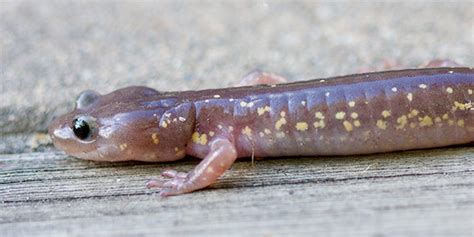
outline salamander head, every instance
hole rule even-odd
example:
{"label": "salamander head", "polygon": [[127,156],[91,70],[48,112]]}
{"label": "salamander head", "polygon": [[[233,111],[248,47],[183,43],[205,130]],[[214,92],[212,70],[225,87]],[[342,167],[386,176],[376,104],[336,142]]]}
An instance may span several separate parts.
{"label": "salamander head", "polygon": [[184,157],[186,143],[191,137],[194,124],[194,106],[190,103],[178,103],[175,98],[163,96],[158,92],[152,89],[144,87],[129,87],[105,95],[101,95],[93,91],[84,91],[77,97],[75,110],[56,119],[48,126],[49,133],[55,146],[70,155],[83,159],[102,161],[121,161],[130,160],[153,161],[165,161],[176,160]]}

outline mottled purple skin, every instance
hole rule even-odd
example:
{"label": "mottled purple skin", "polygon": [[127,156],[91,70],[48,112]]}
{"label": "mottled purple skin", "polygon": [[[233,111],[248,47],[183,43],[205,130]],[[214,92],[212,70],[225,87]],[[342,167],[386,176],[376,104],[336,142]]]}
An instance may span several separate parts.
{"label": "mottled purple skin", "polygon": [[[444,146],[474,142],[474,111],[470,109],[474,100],[474,95],[468,93],[474,89],[474,76],[472,68],[439,68],[437,69],[420,69],[353,75],[323,80],[316,80],[280,85],[275,87],[261,86],[203,91],[198,93],[194,92],[185,92],[187,98],[194,101],[196,110],[196,123],[195,130],[201,134],[207,134],[211,131],[219,132],[218,124],[225,128],[230,126],[234,128],[230,136],[234,141],[239,157],[258,156],[339,155],[362,154]],[[190,144],[187,150],[189,154],[200,157],[208,152],[205,146]],[[322,120],[315,117],[319,111],[324,118],[324,127],[314,123]],[[278,130],[275,125],[282,118],[281,111],[285,112],[284,123]],[[268,105],[271,111],[259,115],[258,110]],[[452,110],[456,102],[466,105],[461,109]],[[341,112],[345,113],[342,119],[337,119],[336,114]],[[409,115],[412,110],[418,111],[417,115]],[[408,117],[404,126],[403,115]],[[221,95],[217,100],[213,95]],[[296,128],[300,122],[300,131]],[[407,98],[410,92],[412,97]]]}
{"label": "mottled purple skin", "polygon": [[[161,195],[172,195],[189,192],[208,186],[227,170],[238,157],[300,156],[365,154],[403,150],[439,147],[474,142],[474,112],[472,103],[474,99],[474,72],[473,68],[449,67],[379,72],[275,85],[259,85],[198,91],[160,92],[144,87],[128,87],[103,96],[92,92],[85,92],[79,96],[75,110],[58,118],[50,124],[49,131],[55,146],[73,156],[85,159],[104,161],[140,160],[145,161],[171,161],[183,158],[186,154],[205,159],[190,173],[167,171],[161,175],[170,179],[153,182],[149,185],[162,188]],[[93,135],[87,140],[78,139],[71,130],[72,122],[76,117],[87,117],[92,125]],[[250,82],[259,83],[263,81],[277,82],[283,79],[271,74],[258,73],[248,78]]]}
{"label": "mottled purple skin", "polygon": [[[140,87],[125,88],[100,97],[97,102],[85,111],[77,109],[52,123],[50,131],[62,126],[69,127],[73,118],[79,114],[87,114],[99,119],[99,127],[113,127],[114,133],[108,138],[92,146],[93,156],[83,156],[88,159],[115,161],[132,159],[150,161],[167,161],[182,158],[185,154],[175,155],[186,147],[187,154],[202,158],[209,152],[207,143],[215,136],[224,136],[234,142],[239,157],[258,156],[339,155],[362,154],[444,146],[474,142],[474,112],[471,108],[474,97],[474,74],[471,68],[436,68],[432,69],[417,69],[371,73],[269,86],[265,85],[197,91],[159,93],[150,88]],[[58,147],[73,155],[80,157],[88,151],[84,146],[73,139],[64,145],[53,136],[53,140]],[[192,139],[192,134],[197,132],[201,138],[205,133],[207,141]],[[127,155],[118,148],[121,144],[127,144],[126,150],[134,150]],[[281,111],[285,112],[284,122],[277,130],[275,124],[282,118]],[[316,117],[316,112],[322,113],[324,126],[314,124],[322,119]],[[153,144],[152,133],[157,133],[159,144]],[[165,111],[170,115],[167,127],[159,126],[166,122]],[[100,158],[95,152],[100,146],[104,147]],[[341,120],[336,118],[338,112],[346,113]],[[461,108],[453,109],[456,103],[462,104]],[[418,111],[417,115],[409,116],[412,110]],[[408,117],[403,127],[403,115]],[[271,111],[263,110],[268,105]],[[297,122],[303,125],[297,129]],[[111,122],[120,117],[121,121]],[[351,107],[351,100],[356,104]],[[383,111],[390,112],[383,115]]]}

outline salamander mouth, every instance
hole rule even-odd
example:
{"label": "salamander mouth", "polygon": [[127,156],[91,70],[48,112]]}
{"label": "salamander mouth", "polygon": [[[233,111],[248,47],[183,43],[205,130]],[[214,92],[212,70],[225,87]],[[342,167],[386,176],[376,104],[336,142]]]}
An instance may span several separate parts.
{"label": "salamander mouth", "polygon": [[93,150],[89,152],[82,152],[72,153],[68,154],[70,155],[77,158],[85,160],[100,161],[102,160],[103,155],[101,154],[96,150]]}

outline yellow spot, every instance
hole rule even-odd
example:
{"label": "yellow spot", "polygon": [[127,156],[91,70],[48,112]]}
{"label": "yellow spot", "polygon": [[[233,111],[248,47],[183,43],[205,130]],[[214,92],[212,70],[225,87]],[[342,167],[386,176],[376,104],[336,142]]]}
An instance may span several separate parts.
{"label": "yellow spot", "polygon": [[282,125],[286,124],[286,119],[282,117],[283,118],[281,118],[275,123],[275,127],[277,130],[281,130],[279,129],[283,126]]}
{"label": "yellow spot", "polygon": [[398,126],[397,124],[396,129],[401,129],[405,127],[408,121],[407,120],[407,116],[405,115],[400,116],[402,117],[397,118],[397,122]]}
{"label": "yellow spot", "polygon": [[180,148],[176,147],[174,149],[176,153],[179,149]]}
{"label": "yellow spot", "polygon": [[180,150],[176,152],[175,155],[177,157],[181,157],[185,155],[185,151],[184,150]]}
{"label": "yellow spot", "polygon": [[358,114],[356,112],[352,112],[354,113],[351,113],[351,118],[356,119],[358,118]]}
{"label": "yellow spot", "polygon": [[369,131],[365,131],[364,133],[363,131],[363,136],[365,141],[366,141],[370,138],[371,132]]}
{"label": "yellow spot", "polygon": [[436,123],[440,123],[442,121],[440,117],[436,117],[435,120]]}
{"label": "yellow spot", "polygon": [[454,121],[450,119],[449,121],[448,119],[448,122],[449,126],[453,126],[454,125]]}
{"label": "yellow spot", "polygon": [[250,138],[252,137],[252,130],[247,126],[243,129],[242,130],[242,134],[243,134]]}
{"label": "yellow spot", "polygon": [[271,134],[271,131],[269,129],[265,128],[264,131],[265,134]]}
{"label": "yellow spot", "polygon": [[449,115],[447,113],[443,115],[442,118],[443,120],[447,120],[449,117]]}
{"label": "yellow spot", "polygon": [[298,131],[306,131],[308,128],[308,124],[305,122],[300,122],[296,123],[296,126],[295,126]]}
{"label": "yellow spot", "polygon": [[121,151],[125,150],[127,147],[127,145],[128,144],[124,143],[119,146]]}
{"label": "yellow spot", "polygon": [[411,122],[410,124],[410,128],[413,128],[411,129],[416,128],[416,123],[415,122]]}
{"label": "yellow spot", "polygon": [[461,119],[457,121],[457,125],[460,127],[464,127],[464,123],[465,124],[463,119]]}
{"label": "yellow spot", "polygon": [[349,107],[354,107],[355,105],[355,101],[349,101],[348,103]]}
{"label": "yellow spot", "polygon": [[152,140],[154,144],[159,144],[159,140],[160,141],[157,134],[155,133],[153,133],[151,137],[152,137]]}
{"label": "yellow spot", "polygon": [[285,117],[286,116],[286,112],[285,111],[281,111],[280,114],[281,117]]}
{"label": "yellow spot", "polygon": [[206,169],[207,173],[214,173],[214,171],[212,167],[209,167]]}
{"label": "yellow spot", "polygon": [[420,83],[419,88],[424,89],[428,88],[427,87],[427,85],[425,84],[421,84]]}
{"label": "yellow spot", "polygon": [[413,94],[412,93],[408,93],[407,95],[407,99],[410,101],[414,100],[413,99]]}
{"label": "yellow spot", "polygon": [[420,122],[420,127],[430,126],[434,124],[433,123],[432,118],[428,116],[424,116],[423,118],[419,118]]}
{"label": "yellow spot", "polygon": [[240,104],[241,107],[246,107],[247,105],[248,104],[244,101],[241,101]]}
{"label": "yellow spot", "polygon": [[472,107],[472,102],[462,103],[460,103],[456,101],[455,100],[454,105],[452,108],[452,111],[456,111],[457,109],[462,110],[470,110]]}
{"label": "yellow spot", "polygon": [[272,109],[268,106],[263,107],[257,108],[257,113],[259,116],[264,114],[266,112],[270,112],[271,110]]}
{"label": "yellow spot", "polygon": [[210,131],[209,134],[210,137],[212,137],[216,134],[212,131]]}
{"label": "yellow spot", "polygon": [[324,120],[319,120],[321,121],[317,121],[313,123],[313,126],[316,128],[323,128],[325,127],[325,123]]}
{"label": "yellow spot", "polygon": [[419,111],[415,109],[413,109],[413,111],[412,109],[408,115],[408,118],[412,118],[418,115],[419,113]]}
{"label": "yellow spot", "polygon": [[207,140],[207,135],[205,134],[199,134],[198,132],[194,132],[192,136],[192,141],[197,144],[206,145],[208,141]]}
{"label": "yellow spot", "polygon": [[468,89],[468,94],[471,95],[473,94],[473,90],[472,89]]}
{"label": "yellow spot", "polygon": [[335,116],[335,118],[340,120],[344,119],[345,115],[345,112],[341,111],[342,112],[337,112]]}
{"label": "yellow spot", "polygon": [[343,126],[345,127],[346,131],[351,132],[353,129],[353,127],[351,123],[346,120],[343,122]]}
{"label": "yellow spot", "polygon": [[360,127],[361,125],[361,124],[359,120],[355,120],[354,123],[355,128],[356,127]]}
{"label": "yellow spot", "polygon": [[285,137],[285,133],[283,132],[278,132],[276,135],[277,138],[281,138]]}
{"label": "yellow spot", "polygon": [[161,126],[161,127],[166,128],[167,128],[168,124],[166,121],[162,121]]}
{"label": "yellow spot", "polygon": [[320,119],[324,119],[326,117],[320,112],[316,112],[315,115],[316,118]]}
{"label": "yellow spot", "polygon": [[381,129],[384,130],[387,128],[387,122],[382,120],[377,120],[376,126]]}
{"label": "yellow spot", "polygon": [[451,87],[447,87],[446,89],[447,93],[452,94],[453,93],[453,89]]}
{"label": "yellow spot", "polygon": [[385,118],[389,117],[391,115],[391,111],[387,110],[383,110],[385,111],[382,111],[381,115]]}

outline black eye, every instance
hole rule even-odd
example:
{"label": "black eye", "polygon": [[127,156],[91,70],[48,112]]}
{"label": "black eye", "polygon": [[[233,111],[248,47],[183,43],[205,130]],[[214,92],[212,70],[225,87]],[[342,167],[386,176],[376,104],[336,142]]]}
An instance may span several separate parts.
{"label": "black eye", "polygon": [[93,128],[91,123],[87,118],[83,117],[79,117],[73,120],[72,129],[76,137],[82,140],[87,140],[91,138],[92,136],[92,132]]}

